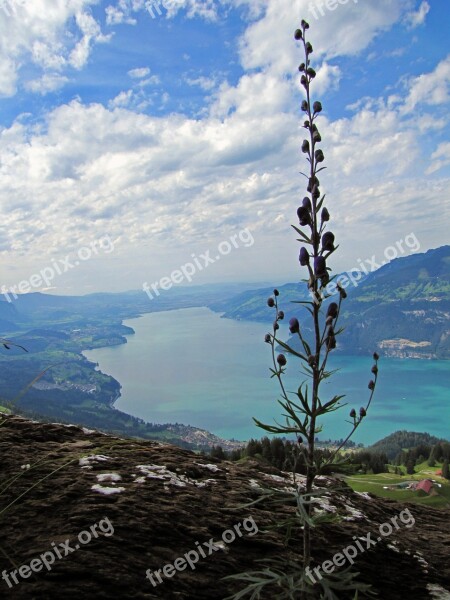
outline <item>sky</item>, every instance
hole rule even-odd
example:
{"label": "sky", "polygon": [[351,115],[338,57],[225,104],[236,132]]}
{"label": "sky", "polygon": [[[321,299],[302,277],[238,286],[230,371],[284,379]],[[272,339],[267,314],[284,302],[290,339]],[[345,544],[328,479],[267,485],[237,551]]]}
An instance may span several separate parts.
{"label": "sky", "polygon": [[450,171],[450,3],[446,0],[97,0],[0,0],[0,268],[2,289],[70,294],[141,289],[145,283],[165,286],[233,281],[283,283],[304,278],[298,262],[299,245],[290,224],[298,224],[296,212],[305,193],[306,162],[300,150],[304,134],[298,66],[303,57],[293,34],[303,17],[310,22],[309,38],[314,48],[311,62],[318,73],[312,95],[325,107],[318,123],[322,135],[326,169],[320,177],[331,219],[329,226],[340,246],[329,265],[338,272],[363,264],[378,266],[387,260],[448,244]]}

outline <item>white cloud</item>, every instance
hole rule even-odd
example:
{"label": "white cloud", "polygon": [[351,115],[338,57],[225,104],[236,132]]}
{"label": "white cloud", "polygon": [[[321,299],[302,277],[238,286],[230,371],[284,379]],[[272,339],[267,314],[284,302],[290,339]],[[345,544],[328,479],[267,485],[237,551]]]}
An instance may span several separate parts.
{"label": "white cloud", "polygon": [[128,74],[131,78],[135,78],[140,79],[145,77],[150,73],[150,69],[148,67],[144,67],[142,68],[136,68],[128,71]]}
{"label": "white cloud", "polygon": [[68,82],[68,78],[60,75],[56,73],[49,73],[44,75],[40,78],[25,83],[25,88],[33,92],[45,95],[58,89],[64,86]]}
{"label": "white cloud", "polygon": [[278,73],[291,72],[293,64],[298,62],[298,50],[293,42],[293,33],[298,24],[293,22],[293,15],[305,16],[311,23],[311,40],[315,49],[315,56],[330,58],[345,55],[354,55],[365,49],[380,32],[388,29],[398,21],[406,7],[412,4],[407,0],[379,0],[372,2],[349,3],[344,5],[337,5],[337,10],[327,13],[316,21],[310,11],[314,4],[309,0],[272,0],[268,3],[264,16],[247,28],[241,44],[241,60],[245,69],[270,68]]}
{"label": "white cloud", "polygon": [[[212,79],[199,77],[188,80],[213,93],[210,105],[199,120],[176,113],[159,117],[138,113],[150,100],[141,86],[158,82],[145,66],[129,70],[134,89],[121,91],[107,106],[76,101],[52,109],[40,125],[22,118],[0,132],[1,176],[0,203],[4,208],[3,260],[6,264],[11,255],[42,256],[43,252],[62,254],[104,234],[120,241],[117,251],[125,274],[147,280],[148,256],[153,256],[152,269],[162,269],[169,259],[174,269],[188,259],[195,243],[203,249],[215,240],[246,226],[254,233],[261,272],[274,262],[272,249],[294,246],[286,234],[295,218],[298,199],[304,194],[304,181],[298,173],[302,168],[298,77],[291,77],[300,55],[293,38],[292,13],[305,14],[309,2],[301,0],[280,0],[273,0],[268,4],[247,2],[257,22],[250,22],[239,47],[245,73],[234,86],[224,80],[213,89]],[[448,58],[432,71],[412,80],[393,97],[361,99],[350,117],[328,122],[324,116],[320,121],[328,170],[321,177],[323,190],[329,193],[329,207],[343,242],[343,255],[352,263],[356,252],[364,255],[364,247],[389,244],[414,230],[424,245],[429,240],[446,239],[446,222],[442,200],[449,183],[445,178],[428,180],[421,171],[429,164],[422,154],[422,134],[445,126],[445,118],[434,119],[428,108],[448,100]],[[360,53],[381,31],[400,21],[411,6],[410,1],[382,0],[377,3],[344,4],[318,21],[314,28],[315,63],[318,73],[314,89],[319,95],[337,88],[342,74],[337,62],[339,36],[344,40],[342,54]],[[38,37],[44,45],[35,51],[35,57],[56,79],[60,57],[68,62],[71,50],[57,34]],[[77,23],[82,44],[77,64],[85,64],[93,40],[103,35],[90,18]],[[442,146],[432,156],[439,164],[447,164],[449,148]],[[422,219],[423,190],[426,186],[427,220]],[[412,111],[420,104],[422,111],[420,118]],[[126,3],[120,2],[117,8],[124,12]],[[162,103],[170,99],[164,91]],[[121,281],[121,289],[132,284]],[[17,73],[17,64],[8,67]],[[436,222],[433,232],[428,223]]]}
{"label": "white cloud", "polygon": [[17,72],[18,66],[16,62],[10,58],[4,56],[3,60],[0,60],[0,97],[9,97],[14,95],[16,91],[17,81],[18,77]]}
{"label": "white cloud", "polygon": [[195,78],[185,78],[186,83],[190,86],[196,86],[200,87],[203,91],[211,91],[216,85],[216,80],[213,78],[209,78],[202,76]]}
{"label": "white cloud", "polygon": [[93,17],[86,13],[80,12],[75,15],[77,25],[84,36],[78,42],[70,54],[69,62],[74,68],[79,70],[84,67],[89,57],[91,49],[91,45],[96,42],[99,43],[104,43],[110,40],[112,36],[106,36],[102,34],[100,27]]}
{"label": "white cloud", "polygon": [[427,174],[431,174],[450,164],[450,142],[444,142],[439,145],[436,151],[432,154],[431,158],[434,162],[427,170]]}
{"label": "white cloud", "polygon": [[[17,10],[9,16],[0,10],[0,82],[0,95],[9,97],[15,95],[20,80],[21,66],[30,61],[42,70],[42,75],[52,76],[56,71],[60,72],[69,66],[79,69],[85,65],[89,57],[93,44],[108,41],[109,37],[102,34],[99,26],[89,11],[90,6],[97,4],[96,0],[34,0],[17,6]],[[74,20],[75,30],[69,33],[69,25]]]}
{"label": "white cloud", "polygon": [[125,24],[132,25],[136,25],[137,20],[131,17],[127,16],[127,11],[114,6],[109,5],[105,10],[106,16],[106,21],[107,25]]}
{"label": "white cloud", "polygon": [[128,75],[133,79],[137,79],[139,81],[134,85],[142,89],[151,85],[157,85],[161,83],[160,79],[158,75],[153,75],[149,77],[148,76],[151,72],[150,68],[136,68],[128,71]]}
{"label": "white cloud", "polygon": [[127,90],[129,91],[121,91],[114,99],[109,102],[109,106],[110,108],[121,107],[126,107],[130,105],[133,94],[132,90]]}
{"label": "white cloud", "polygon": [[405,102],[402,112],[406,114],[411,112],[419,105],[437,106],[446,103],[450,101],[450,54],[447,58],[440,62],[434,71],[420,75],[409,82],[409,94]]}
{"label": "white cloud", "polygon": [[424,0],[417,11],[412,11],[406,14],[405,19],[405,23],[412,29],[419,27],[425,23],[426,17],[429,12],[431,8],[428,2]]}

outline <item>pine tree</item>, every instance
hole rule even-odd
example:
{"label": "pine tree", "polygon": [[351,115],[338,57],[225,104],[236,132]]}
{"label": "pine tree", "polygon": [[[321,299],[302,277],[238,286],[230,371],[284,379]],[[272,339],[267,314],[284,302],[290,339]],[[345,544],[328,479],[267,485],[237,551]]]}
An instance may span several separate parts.
{"label": "pine tree", "polygon": [[442,471],[442,476],[446,479],[450,479],[449,461],[446,459],[443,464]]}

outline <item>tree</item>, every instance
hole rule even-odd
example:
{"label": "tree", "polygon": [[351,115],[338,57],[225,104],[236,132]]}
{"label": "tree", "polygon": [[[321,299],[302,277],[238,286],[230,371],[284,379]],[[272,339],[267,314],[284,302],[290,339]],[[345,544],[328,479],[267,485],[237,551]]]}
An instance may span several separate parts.
{"label": "tree", "polygon": [[223,449],[220,445],[215,446],[214,444],[211,450],[211,457],[216,458],[222,460],[226,459],[226,457],[225,453]]}
{"label": "tree", "polygon": [[252,438],[249,441],[246,448],[246,455],[250,457],[252,457],[258,454],[262,454],[262,447],[261,442],[257,441]]}
{"label": "tree", "polygon": [[415,473],[415,463],[413,459],[412,458],[408,460],[406,466],[406,470],[407,474],[411,475]]}
{"label": "tree", "polygon": [[428,461],[428,465],[431,467],[435,467],[436,466],[436,462],[435,447],[433,447],[430,454]]}
{"label": "tree", "polygon": [[267,461],[271,463],[272,462],[272,458],[271,443],[268,437],[267,436],[263,438],[262,438],[261,442],[262,448],[262,455]]}
{"label": "tree", "polygon": [[442,476],[446,479],[450,479],[449,461],[446,459],[443,464],[442,471]]}

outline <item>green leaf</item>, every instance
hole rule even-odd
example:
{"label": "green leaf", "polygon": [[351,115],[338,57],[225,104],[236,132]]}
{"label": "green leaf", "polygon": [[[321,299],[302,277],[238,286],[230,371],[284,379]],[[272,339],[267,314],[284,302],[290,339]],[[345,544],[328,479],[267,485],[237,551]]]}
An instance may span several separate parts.
{"label": "green leaf", "polygon": [[302,339],[302,343],[305,350],[308,355],[311,355],[312,353],[309,345],[306,341]]}
{"label": "green leaf", "polygon": [[277,427],[265,424],[256,419],[257,418],[252,417],[256,425],[266,431],[270,433],[299,433],[297,429],[298,428],[292,428],[281,426],[280,425]]}
{"label": "green leaf", "polygon": [[297,352],[288,345],[281,341],[276,338],[275,337],[275,341],[284,349],[291,354],[292,354],[302,359],[302,360],[307,361],[307,358],[303,355]]}
{"label": "green leaf", "polygon": [[297,227],[293,225],[290,226],[306,241],[306,242],[310,244],[312,243],[310,238],[303,232]]}
{"label": "green leaf", "polygon": [[319,203],[318,203],[316,208],[317,212],[320,211],[321,208],[325,199],[326,195],[327,194],[324,194],[321,199]]}

